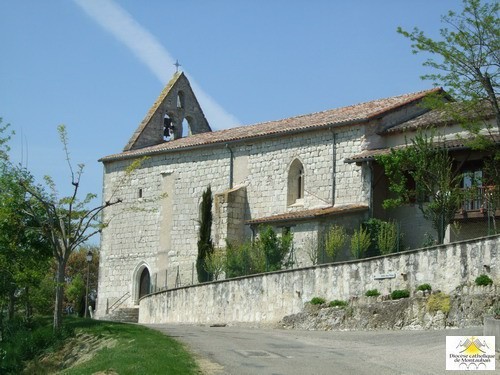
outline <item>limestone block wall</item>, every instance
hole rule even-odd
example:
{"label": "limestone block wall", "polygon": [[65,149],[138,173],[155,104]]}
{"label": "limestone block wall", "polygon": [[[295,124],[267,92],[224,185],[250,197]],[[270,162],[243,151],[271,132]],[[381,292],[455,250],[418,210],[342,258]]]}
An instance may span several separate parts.
{"label": "limestone block wall", "polygon": [[258,275],[238,279],[226,280],[156,293],[140,299],[139,323],[215,323],[219,322],[230,323],[242,322],[255,323],[275,323],[285,316],[300,312],[304,306],[312,297],[319,296],[329,300],[337,299],[344,300],[363,295],[368,289],[377,289],[383,294],[388,294],[392,290],[406,288],[413,291],[421,283],[429,283],[434,289],[449,293],[459,286],[473,285],[475,279],[479,274],[488,273],[496,285],[500,282],[500,236],[493,236],[484,238],[400,253],[364,260],[325,265]]}
{"label": "limestone block wall", "polygon": [[352,204],[368,204],[368,197],[370,186],[366,184],[362,174],[362,167],[354,164],[345,163],[344,160],[358,153],[362,152],[365,146],[364,127],[359,126],[357,127],[347,127],[343,131],[336,134],[336,143],[335,147],[336,153],[335,172],[335,205]]}
{"label": "limestone block wall", "polygon": [[239,186],[215,195],[214,200],[214,223],[213,242],[214,246],[222,248],[226,246],[226,240],[232,243],[240,242],[246,238],[245,233],[246,201],[247,203],[245,186]]}
{"label": "limestone block wall", "polygon": [[332,165],[332,134],[328,131],[284,137],[254,144],[248,151],[248,164],[249,174],[246,180],[248,205],[250,209],[249,218],[261,218],[286,212],[292,208],[287,206],[287,193],[288,173],[293,160],[298,159],[304,167],[304,196],[300,205],[295,205],[294,210],[302,210],[313,207],[331,205]]}
{"label": "limestone block wall", "polygon": [[[125,174],[124,170],[129,163],[124,161],[107,164],[104,179],[104,200],[120,197],[124,202],[105,210],[103,220],[110,223],[103,231],[101,239],[101,260],[99,276],[99,290],[97,316],[104,316],[106,304],[110,304],[128,292],[130,296],[121,307],[133,306],[138,300],[138,278],[143,267],[147,268],[152,276],[157,273],[157,284],[174,286],[177,278],[183,285],[190,284],[192,279],[192,265],[196,258],[199,210],[202,194],[209,184],[214,192],[226,190],[228,186],[229,165],[226,150],[206,149],[191,152],[156,156],[150,158],[128,178],[124,178]],[[163,179],[171,179],[172,184],[165,184]],[[170,228],[168,233],[163,233],[166,227]],[[165,282],[165,274],[169,278]]]}
{"label": "limestone block wall", "polygon": [[[248,153],[248,177],[243,182],[247,187],[248,204],[250,209],[249,218],[261,218],[289,211],[298,211],[312,208],[329,206],[333,204],[332,195],[335,188],[335,204],[368,204],[368,198],[362,178],[360,166],[344,163],[344,159],[362,151],[364,126],[339,128],[335,129],[335,134],[330,130],[325,130],[276,138],[255,143],[251,147],[245,146]],[[299,159],[304,168],[304,197],[299,204],[287,207],[287,179],[290,166],[295,159]]]}

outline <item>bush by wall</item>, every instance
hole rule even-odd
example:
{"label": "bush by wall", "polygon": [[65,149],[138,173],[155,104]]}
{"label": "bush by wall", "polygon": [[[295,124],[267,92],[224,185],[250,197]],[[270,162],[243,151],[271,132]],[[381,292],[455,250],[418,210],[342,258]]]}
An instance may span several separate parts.
{"label": "bush by wall", "polygon": [[487,275],[483,274],[479,276],[475,279],[475,281],[476,285],[481,286],[487,286],[492,284],[493,282],[493,280]]}
{"label": "bush by wall", "polygon": [[391,295],[391,299],[395,300],[404,298],[408,298],[410,296],[410,292],[406,289],[402,289],[404,290],[396,290],[392,291]]}
{"label": "bush by wall", "polygon": [[427,283],[426,283],[419,285],[417,288],[418,291],[431,291],[432,289],[431,285]]}
{"label": "bush by wall", "polygon": [[329,303],[329,307],[340,307],[344,308],[345,307],[348,305],[347,301],[339,300],[333,300]]}
{"label": "bush by wall", "polygon": [[372,290],[368,290],[365,294],[365,296],[370,297],[376,297],[380,295],[380,292],[376,289],[370,289]]}
{"label": "bush by wall", "polygon": [[325,303],[327,301],[323,298],[319,297],[313,297],[310,302],[310,304],[315,305],[321,305]]}

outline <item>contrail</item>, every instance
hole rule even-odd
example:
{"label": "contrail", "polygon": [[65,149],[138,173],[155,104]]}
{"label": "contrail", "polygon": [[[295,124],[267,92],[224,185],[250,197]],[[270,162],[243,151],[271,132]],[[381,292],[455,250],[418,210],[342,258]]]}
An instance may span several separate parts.
{"label": "contrail", "polygon": [[[129,48],[136,57],[149,68],[149,69],[159,80],[164,86],[174,73],[173,65],[175,61],[172,57],[156,38],[156,37],[134,20],[132,16],[112,0],[74,0],[74,2],[84,10],[90,17],[122,43]],[[240,123],[235,117],[227,112],[199,87],[199,85],[186,73],[208,120],[213,129],[222,129],[232,127]]]}

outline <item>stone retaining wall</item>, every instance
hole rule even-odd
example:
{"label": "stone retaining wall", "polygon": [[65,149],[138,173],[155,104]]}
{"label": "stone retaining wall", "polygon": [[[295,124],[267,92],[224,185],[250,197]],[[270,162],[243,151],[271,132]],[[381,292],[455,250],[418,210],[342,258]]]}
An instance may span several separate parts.
{"label": "stone retaining wall", "polygon": [[435,289],[450,293],[460,286],[465,294],[478,275],[485,273],[491,277],[497,286],[500,282],[500,235],[400,253],[363,260],[324,265],[257,275],[241,278],[196,285],[189,287],[173,289],[149,295],[140,300],[139,323],[146,323],[265,323],[276,323],[285,316],[301,312],[306,304],[312,297],[320,296],[328,300],[349,300],[363,295],[368,289],[378,289],[383,296],[396,289],[404,289],[415,290],[419,284],[428,283]]}

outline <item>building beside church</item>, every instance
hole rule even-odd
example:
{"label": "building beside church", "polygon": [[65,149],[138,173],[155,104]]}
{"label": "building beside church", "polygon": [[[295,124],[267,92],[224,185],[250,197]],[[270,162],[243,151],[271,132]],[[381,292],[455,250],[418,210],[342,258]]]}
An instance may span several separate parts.
{"label": "building beside church", "polygon": [[[278,231],[285,229],[293,232],[296,267],[311,265],[306,249],[309,243],[320,241],[323,232],[334,224],[342,225],[351,232],[368,218],[393,219],[400,222],[405,236],[405,245],[414,248],[421,245],[424,234],[433,232],[430,223],[424,219],[416,204],[387,211],[382,208],[382,203],[389,193],[383,170],[374,160],[374,156],[401,145],[418,130],[434,124],[458,159],[466,147],[457,135],[463,132],[462,128],[442,119],[436,111],[430,111],[421,105],[424,96],[442,90],[433,89],[285,119],[218,131],[212,131],[185,75],[179,71],[166,86],[121,153],[107,156],[101,159],[104,166],[104,201],[119,197],[123,203],[108,207],[104,212],[103,221],[108,224],[102,231],[97,316],[104,318],[111,306],[131,307],[137,305],[140,297],[150,292],[151,285],[160,288],[188,285],[196,278],[195,263],[197,255],[198,225],[202,193],[210,185],[214,196],[212,237],[216,247],[225,247],[226,241],[237,242],[252,238],[260,224],[270,225]],[[482,154],[470,151],[463,167],[479,174]],[[466,223],[480,232],[485,230],[471,219],[480,211],[479,202],[467,208]],[[147,157],[132,174],[127,175],[127,168],[135,159]],[[454,233],[448,233],[448,240],[453,240]]]}

